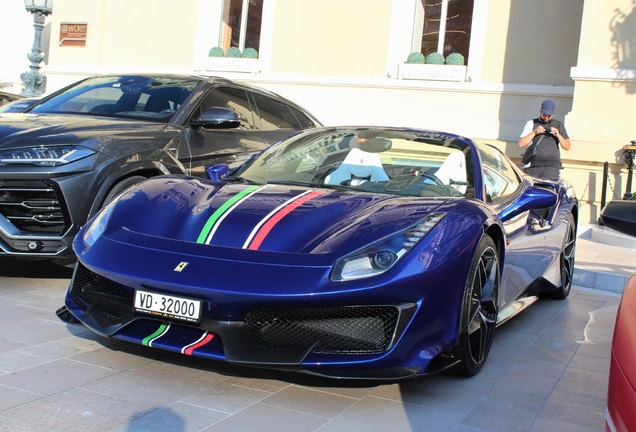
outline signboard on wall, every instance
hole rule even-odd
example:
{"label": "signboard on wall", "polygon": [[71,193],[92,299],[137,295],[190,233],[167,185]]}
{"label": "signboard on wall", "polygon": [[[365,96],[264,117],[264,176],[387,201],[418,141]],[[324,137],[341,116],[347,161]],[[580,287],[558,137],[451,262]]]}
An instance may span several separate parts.
{"label": "signboard on wall", "polygon": [[87,23],[67,22],[69,23],[62,22],[60,25],[59,46],[86,46],[87,30]]}

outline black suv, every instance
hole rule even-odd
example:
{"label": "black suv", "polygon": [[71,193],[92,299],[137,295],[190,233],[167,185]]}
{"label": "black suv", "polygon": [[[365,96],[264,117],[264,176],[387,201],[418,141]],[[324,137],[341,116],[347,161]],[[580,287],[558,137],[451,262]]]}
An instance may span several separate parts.
{"label": "black suv", "polygon": [[3,255],[49,258],[67,265],[75,260],[70,243],[80,227],[108,201],[130,186],[149,177],[165,174],[178,173],[203,177],[207,166],[218,163],[234,166],[271,144],[300,130],[321,126],[320,122],[298,105],[274,93],[217,77],[139,74],[135,75],[103,75],[82,80],[43,99],[22,113],[0,113],[0,260]]}

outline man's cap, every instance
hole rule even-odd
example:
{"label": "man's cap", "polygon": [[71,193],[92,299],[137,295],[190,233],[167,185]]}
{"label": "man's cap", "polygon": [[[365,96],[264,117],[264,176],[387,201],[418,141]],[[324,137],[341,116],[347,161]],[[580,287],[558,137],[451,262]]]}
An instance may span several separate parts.
{"label": "man's cap", "polygon": [[542,104],[540,110],[542,114],[553,115],[555,111],[555,103],[551,100],[544,100]]}

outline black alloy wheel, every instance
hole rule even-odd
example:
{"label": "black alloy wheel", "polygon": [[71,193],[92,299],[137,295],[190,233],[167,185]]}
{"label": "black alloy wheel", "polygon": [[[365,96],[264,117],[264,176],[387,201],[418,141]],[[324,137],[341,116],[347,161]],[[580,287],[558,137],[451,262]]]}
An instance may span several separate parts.
{"label": "black alloy wheel", "polygon": [[567,298],[570,292],[573,280],[575,260],[576,238],[576,226],[573,215],[569,214],[567,218],[567,227],[560,256],[561,278],[561,286],[557,289],[549,293],[553,298],[559,299],[563,299]]}
{"label": "black alloy wheel", "polygon": [[463,376],[473,376],[479,372],[487,359],[493,340],[497,320],[498,308],[499,276],[499,266],[496,245],[490,236],[484,234],[479,243],[471,267],[467,281],[462,306],[460,326],[460,338],[459,343],[454,350],[455,355],[461,362],[449,370],[452,373]]}

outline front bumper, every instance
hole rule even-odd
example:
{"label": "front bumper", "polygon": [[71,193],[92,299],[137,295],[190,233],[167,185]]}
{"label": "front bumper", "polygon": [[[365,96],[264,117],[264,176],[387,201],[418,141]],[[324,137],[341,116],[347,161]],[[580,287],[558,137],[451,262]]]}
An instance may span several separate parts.
{"label": "front bumper", "polygon": [[[133,306],[134,291],[95,274],[79,263],[76,268],[66,299],[66,307],[58,310],[58,317],[67,322],[84,324],[95,332],[121,340],[168,351],[248,366],[297,371],[333,377],[395,379],[413,375],[420,370],[420,366],[395,366],[387,358],[411,321],[417,309],[414,303],[374,306],[349,306],[314,308],[253,309],[243,320],[234,321],[204,318],[196,325],[136,315]],[[367,362],[372,368],[360,369]]]}
{"label": "front bumper", "polygon": [[38,258],[50,258],[73,259],[72,241],[79,229],[85,222],[95,195],[93,188],[86,185],[93,185],[98,172],[93,171],[48,178],[43,173],[42,178],[32,179],[25,175],[22,180],[18,174],[0,173],[0,254]]}
{"label": "front bumper", "polygon": [[[449,273],[446,266],[430,266],[423,275],[420,265],[404,260],[390,272],[374,278],[335,283],[328,279],[335,257],[321,254],[298,254],[219,247],[144,235],[123,228],[103,236],[89,248],[80,235],[76,238],[74,247],[79,259],[65,303],[71,314],[90,329],[101,335],[172,351],[245,365],[300,371],[328,376],[394,378],[432,372],[434,358],[445,355],[457,342],[460,305],[466,278],[462,272]],[[202,313],[199,324],[172,321],[161,316],[141,314],[133,310],[136,289],[149,292],[200,300]]]}

